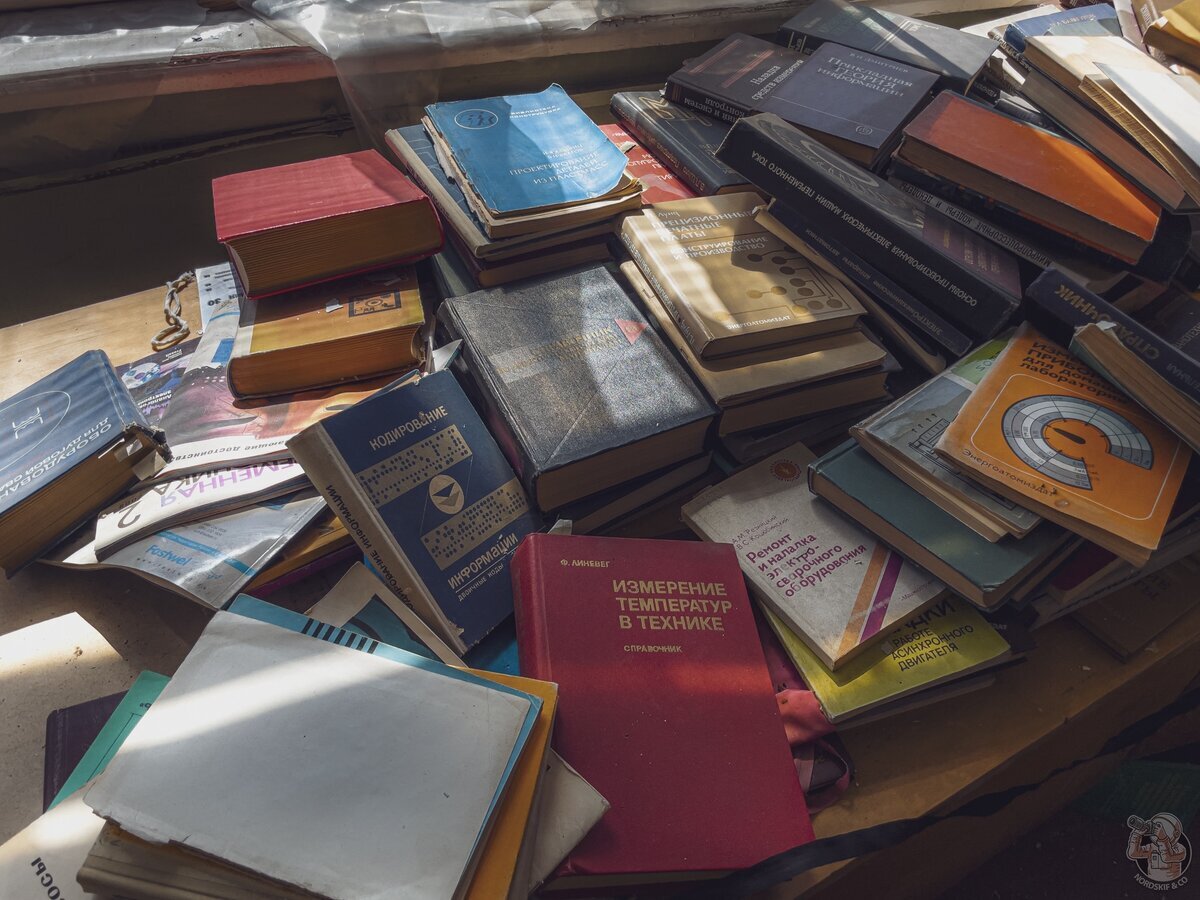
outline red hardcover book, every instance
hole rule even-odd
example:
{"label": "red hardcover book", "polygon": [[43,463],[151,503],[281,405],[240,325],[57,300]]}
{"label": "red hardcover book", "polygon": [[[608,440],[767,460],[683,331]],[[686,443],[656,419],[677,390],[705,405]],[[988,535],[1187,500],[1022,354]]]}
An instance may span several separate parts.
{"label": "red hardcover book", "polygon": [[431,200],[377,151],[369,150],[229,175],[212,180],[213,202],[218,240],[225,244],[247,296],[257,298],[359,272],[415,261],[436,252],[443,244],[442,228]]}
{"label": "red hardcover book", "polygon": [[728,544],[544,534],[528,535],[511,562],[521,674],[558,683],[561,692],[553,746],[611,803],[611,809],[567,858],[547,888],[576,890],[712,879],[813,839],[811,825],[783,727],[736,553]]}
{"label": "red hardcover book", "polygon": [[599,126],[613,144],[622,149],[628,159],[627,172],[641,181],[645,187],[642,196],[643,206],[670,201],[693,198],[697,195],[668,168],[647,150],[619,124],[606,124]]}

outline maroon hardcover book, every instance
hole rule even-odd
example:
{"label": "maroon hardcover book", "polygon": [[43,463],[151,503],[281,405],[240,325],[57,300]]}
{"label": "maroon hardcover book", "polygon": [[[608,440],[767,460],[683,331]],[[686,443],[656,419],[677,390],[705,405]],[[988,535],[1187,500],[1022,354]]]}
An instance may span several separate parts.
{"label": "maroon hardcover book", "polygon": [[610,803],[612,808],[573,851],[547,886],[551,890],[640,885],[718,877],[810,840],[813,833],[759,641],[751,605],[733,546],[725,544],[544,534],[531,534],[521,543],[511,565],[521,674],[558,683],[561,691],[553,745]]}

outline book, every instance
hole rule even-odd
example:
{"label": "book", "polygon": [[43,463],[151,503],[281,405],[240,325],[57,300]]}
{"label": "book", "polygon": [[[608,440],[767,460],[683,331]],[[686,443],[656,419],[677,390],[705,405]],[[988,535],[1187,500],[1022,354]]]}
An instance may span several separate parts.
{"label": "book", "polygon": [[438,635],[460,654],[475,644],[512,612],[512,595],[507,572],[509,561],[522,537],[540,525],[517,478],[452,373],[444,370],[389,389],[301,432],[287,445],[387,585],[419,613]]}
{"label": "book", "polygon": [[1079,67],[1094,68],[1092,53],[1113,51],[1121,59],[1128,42],[1114,37],[1068,36],[1031,37],[1024,54],[1032,67],[1026,76],[1022,90],[1023,94],[1054,118],[1069,134],[1097,154],[1166,209],[1177,211],[1191,202],[1180,184],[1143,152],[1119,126],[1102,115],[1080,88],[1082,77]]}
{"label": "book", "polygon": [[[560,702],[554,745],[613,806],[574,851],[546,887],[600,890],[643,884],[717,877],[813,838],[735,551],[727,545],[537,534],[523,541],[513,565],[518,641],[523,673],[560,684]],[[742,768],[737,761],[751,759],[754,767]],[[734,765],[740,776],[727,777]]]}
{"label": "book", "polygon": [[1090,74],[1084,78],[1083,90],[1179,183],[1194,201],[1200,202],[1200,138],[1193,123],[1200,106],[1200,87],[1195,79],[1178,75],[1157,64],[1133,66],[1122,60],[1120,66],[1098,61],[1099,76]]}
{"label": "book", "polygon": [[1132,264],[1138,261],[1155,236],[1162,208],[1090,150],[945,92],[905,127],[897,157],[910,165],[933,172],[957,184],[1004,203],[1035,222],[1060,230],[1070,237]]}
{"label": "book", "polygon": [[234,597],[325,509],[324,501],[310,489],[197,522],[185,523],[139,539],[101,559],[96,555],[94,532],[87,528],[41,561],[61,567],[91,570],[110,568],[123,569],[209,609],[220,609]]}
{"label": "book", "polygon": [[1184,559],[1173,565],[1141,578],[1136,582],[1107,595],[1075,612],[1073,618],[1123,660],[1128,660],[1195,607],[1200,600],[1190,588],[1197,576],[1197,562],[1193,559]]}
{"label": "book", "polygon": [[162,430],[148,423],[102,351],[94,350],[82,355],[0,403],[6,426],[0,434],[0,564],[8,577],[54,545],[139,480],[152,474],[172,457]]}
{"label": "book", "polygon": [[[470,875],[470,885],[461,892],[469,900],[485,900],[512,895],[523,897],[529,874],[520,871],[522,853],[530,862],[532,854],[532,815],[541,783],[557,706],[558,691],[556,685],[518,676],[468,670],[458,660],[456,667],[479,679],[538,699],[536,714],[519,755],[511,761],[503,796],[494,812],[494,823],[486,837],[476,866]],[[334,626],[250,597],[241,596],[229,606],[230,612],[275,625],[317,639],[403,660],[411,652],[379,640],[350,628]],[[431,652],[424,647],[419,655],[433,660]],[[527,838],[531,843],[527,850],[523,845]],[[411,639],[410,643],[419,643],[421,638]]]}
{"label": "book", "polygon": [[466,178],[459,184],[469,198],[473,193],[485,210],[496,217],[560,208],[587,202],[640,194],[638,182],[625,174],[627,160],[559,85],[552,85],[543,92],[437,103],[425,108],[433,139],[443,141],[453,164]]}
{"label": "book", "polygon": [[143,491],[131,494],[101,512],[96,519],[94,547],[99,560],[142,537],[162,531],[172,526],[216,516],[266,500],[292,493],[306,486],[307,480],[301,467],[291,460],[280,460],[253,466],[223,469],[190,475],[177,480],[162,482]]}
{"label": "book", "polygon": [[353,540],[333,511],[326,507],[285,545],[242,589],[247,594],[262,597],[294,581],[343,559],[349,559],[358,554]]}
{"label": "book", "polygon": [[715,157],[715,152],[728,130],[727,124],[665,99],[660,91],[629,91],[613,93],[610,109],[623,126],[669,168],[700,197],[751,189],[744,178]]}
{"label": "book", "polygon": [[[48,799],[47,808],[52,808],[67,799],[101,772],[162,690],[169,678],[154,672],[142,671],[126,691],[51,714],[47,721],[47,760],[51,753],[51,722],[63,723],[54,729],[54,745],[61,746],[60,741],[71,742],[72,727],[65,724],[77,713],[85,716],[80,730],[88,737],[77,754],[72,750],[71,756],[76,761]],[[91,718],[105,709],[108,713],[97,719]],[[56,718],[56,713],[65,713],[61,718]],[[60,750],[55,758],[63,758]],[[47,773],[48,782],[51,774],[48,766]],[[83,713],[83,707],[88,707],[87,713]]]}
{"label": "book", "polygon": [[[488,236],[485,225],[472,209],[458,183],[450,177],[440,161],[435,147],[424,127],[418,124],[388,130],[385,139],[407,172],[431,198],[449,229],[447,237],[464,248],[466,256],[489,262],[533,254],[554,255],[552,248],[604,236],[611,232],[611,226],[607,219],[554,232],[526,234],[497,239]],[[445,247],[434,259],[449,249]]]}
{"label": "book", "polygon": [[843,439],[848,429],[888,403],[886,398],[803,417],[782,425],[767,426],[761,429],[722,436],[720,446],[726,456],[736,464],[745,465],[756,462],[797,443],[812,447],[823,446]]}
{"label": "book", "polygon": [[807,472],[810,488],[864,528],[943,581],[956,592],[985,610],[997,607],[1035,571],[1068,541],[1065,531],[1045,522],[1022,539],[1007,537],[992,543],[966,526],[891,473],[852,440],[840,444],[813,463]]}
{"label": "book", "polygon": [[1008,498],[995,493],[963,475],[933,450],[938,439],[1007,344],[1006,339],[996,339],[981,346],[949,368],[884,409],[867,418],[850,429],[851,436],[884,467],[925,495],[941,508],[990,541],[1000,540],[1007,534],[1022,538],[1041,521],[1039,516]]}
{"label": "book", "polygon": [[1200,5],[1194,0],[1182,0],[1168,8],[1145,29],[1143,37],[1147,46],[1152,47],[1193,67],[1200,65]]}
{"label": "book", "polygon": [[751,35],[737,33],[730,35],[706,53],[687,62],[668,78],[663,93],[665,99],[725,122],[731,122],[760,111],[764,100],[798,73],[804,61],[800,54]]}
{"label": "book", "polygon": [[963,473],[1136,565],[1143,565],[1160,540],[1191,457],[1189,448],[1156,420],[1106,383],[1100,376],[1026,323],[1021,327],[939,439],[934,449]]}
{"label": "book", "polygon": [[[1195,448],[1200,448],[1200,361],[1177,348],[1170,333],[1148,327],[1077,283],[1056,269],[1049,269],[1031,285],[1028,292],[1029,316],[1046,335],[1070,347],[1106,378],[1148,410]],[[1186,315],[1182,321],[1184,338],[1191,330]]]}
{"label": "book", "polygon": [[721,436],[796,418],[797,407],[815,413],[886,395],[886,351],[860,331],[856,330],[726,358],[700,360],[657,295],[633,262],[622,263],[621,274],[639,296],[651,322],[656,326],[664,341],[674,348],[685,365],[719,409],[717,432]]}
{"label": "book", "polygon": [[429,198],[375,150],[362,151],[223,176],[212,180],[213,206],[218,240],[226,247],[246,296],[257,298],[342,276],[415,261],[439,250],[443,239],[440,222]]}
{"label": "book", "polygon": [[945,592],[945,586],[848,520],[808,490],[804,472],[814,456],[804,445],[795,445],[738,472],[702,492],[683,507],[683,518],[690,528],[707,541],[732,544],[756,598],[808,644],[827,667],[835,670],[855,658],[899,622],[914,615]]}
{"label": "book", "polygon": [[773,113],[798,127],[841,155],[867,168],[876,169],[888,158],[900,136],[901,128],[927,103],[939,76],[929,71],[834,43],[822,43],[808,58],[798,72],[761,102],[759,111]]}
{"label": "book", "polygon": [[659,203],[693,198],[695,194],[685,183],[643,146],[619,124],[604,124],[599,127],[609,139],[626,155],[628,173],[643,184],[642,199],[643,205],[651,205]]}
{"label": "book", "polygon": [[228,365],[228,384],[233,395],[242,398],[289,394],[369,379],[413,368],[420,361],[419,332],[425,320],[416,271],[410,267],[376,272],[276,296],[267,304],[243,301]]}
{"label": "book", "polygon": [[[473,868],[543,704],[539,697],[357,637],[346,647],[241,615],[217,612],[156,702],[84,797],[94,810],[136,836],[154,843],[175,843],[287,884],[331,897],[464,896]],[[437,840],[391,840],[386,858],[379,855],[377,837],[412,827]],[[328,834],[339,834],[336,866],[330,863]],[[146,751],[165,742],[177,748],[170,755]],[[255,751],[267,738],[276,749],[271,755]]]}
{"label": "book", "polygon": [[965,94],[974,84],[997,47],[996,42],[988,38],[892,12],[837,0],[815,0],[780,26],[775,38],[777,42],[807,55],[828,42],[841,45],[935,73],[940,76],[939,86]]}
{"label": "book", "polygon": [[999,332],[1019,303],[1020,287],[1015,260],[1011,255],[843,158],[775,116],[761,115],[737,121],[717,153],[719,157],[745,174],[753,184],[806,218],[814,228],[858,255],[917,296],[960,329],[976,338],[989,338]]}
{"label": "book", "polygon": [[557,509],[579,499],[701,453],[715,410],[645,319],[625,288],[606,267],[598,266],[446,300],[438,311],[438,321],[449,340],[462,339],[462,353],[455,365],[471,385],[483,413],[535,505],[544,512]]}
{"label": "book", "polygon": [[[911,332],[956,356],[966,353],[974,343],[972,337],[960,330],[918,298],[865,261],[863,257],[830,239],[826,233],[811,226],[806,218],[790,207],[772,200],[768,207],[757,214],[758,221],[796,250],[824,260],[862,291],[868,293],[872,299]],[[880,318],[878,311],[872,310],[874,321]]]}
{"label": "book", "polygon": [[1110,4],[1091,4],[1080,9],[1064,10],[1026,18],[1007,24],[1004,33],[1004,46],[1018,56],[1024,53],[1026,43],[1030,37],[1049,34],[1089,34],[1098,35],[1109,34],[1120,37],[1121,33],[1115,10]]}
{"label": "book", "polygon": [[233,397],[228,381],[229,360],[236,337],[240,314],[237,304],[230,303],[215,311],[163,418],[162,427],[170,435],[175,452],[171,461],[147,482],[167,481],[217,468],[242,466],[290,458],[286,445],[288,439],[312,423],[348,407],[388,384],[391,378],[382,377],[347,385],[268,398],[240,399]]}
{"label": "book", "polygon": [[174,392],[178,387],[191,357],[199,342],[199,338],[186,341],[133,362],[115,367],[115,371],[125,385],[139,410],[150,425],[156,426],[160,424]]}
{"label": "book", "polygon": [[812,267],[792,249],[754,220],[761,201],[752,192],[664,203],[622,220],[619,234],[627,249],[697,355],[703,359],[730,355],[853,328],[864,312],[855,298],[836,281]]}
{"label": "book", "polygon": [[[98,734],[125,696],[125,690],[52,711],[46,718],[45,755],[43,774],[43,811],[49,809],[91,744],[96,740]],[[74,792],[83,782],[79,783],[64,796]]]}
{"label": "book", "polygon": [[[456,235],[452,234],[444,250],[435,256],[434,260],[447,260],[459,269],[458,276],[465,284],[462,293],[513,282],[543,274],[553,273],[585,264],[604,261],[612,258],[607,239],[612,229],[612,220],[603,223],[603,232],[569,243],[558,243],[515,256],[493,259],[478,258],[466,252]],[[590,231],[584,227],[575,231]]]}
{"label": "book", "polygon": [[101,895],[82,892],[75,882],[75,876],[104,824],[76,794],[63,803],[45,813],[0,845],[0,895],[9,900],[44,900],[52,890],[59,897],[79,898],[83,900],[106,900]]}
{"label": "book", "polygon": [[786,622],[768,609],[766,613],[770,625],[816,698],[829,721],[841,726],[914,706],[903,701],[917,698],[938,699],[947,695],[943,688],[954,683],[975,688],[987,686],[991,680],[976,681],[979,674],[1012,658],[1011,647],[976,609],[960,599],[948,594],[920,614],[914,614],[880,637],[880,642],[839,671],[830,671],[810,648],[788,626]]}
{"label": "book", "polygon": [[557,519],[571,521],[573,535],[598,533],[608,526],[636,516],[647,507],[706,474],[712,464],[712,452],[707,452],[691,460],[676,464],[579,501],[556,512]]}

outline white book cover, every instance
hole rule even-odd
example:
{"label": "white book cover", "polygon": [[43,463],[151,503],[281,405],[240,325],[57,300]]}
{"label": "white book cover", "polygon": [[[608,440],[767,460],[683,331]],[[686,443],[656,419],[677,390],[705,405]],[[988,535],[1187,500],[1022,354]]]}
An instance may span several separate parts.
{"label": "white book cover", "polygon": [[303,470],[294,460],[287,459],[197,473],[157,484],[121,500],[100,514],[97,519],[95,549],[98,558],[103,559],[122,546],[176,524],[195,521],[248,506],[256,502],[299,490],[307,482]]}
{"label": "white book cover", "polygon": [[204,520],[174,526],[136,540],[99,560],[93,535],[87,534],[54,549],[44,562],[64,567],[90,569],[119,568],[128,570],[148,580],[211,609],[220,609],[277,556],[296,535],[327,508],[324,500],[311,489]]}
{"label": "white book cover", "polygon": [[38,818],[0,847],[0,896],[6,900],[44,900],[61,897],[65,900],[103,900],[99,896],[82,891],[76,881],[76,876],[99,834],[104,823],[81,799],[82,789]]}
{"label": "white book cover", "polygon": [[797,444],[705,490],[683,507],[683,518],[697,534],[709,541],[731,543],[738,553],[740,564],[757,597],[770,607],[833,670],[897,624],[921,610],[946,590],[945,585],[851,522],[807,489],[806,468],[815,457],[803,444]]}
{"label": "white book cover", "polygon": [[528,696],[408,653],[411,663],[359,651],[228,612],[217,612],[170,682],[84,798],[97,813],[146,841],[175,844],[336,900],[379,898],[452,898],[460,895],[534,711]]}
{"label": "white book cover", "polygon": [[1172,141],[1175,148],[1195,166],[1200,166],[1200,87],[1186,78],[1174,74],[1163,67],[1148,70],[1100,63],[1096,67],[1156,126]]}

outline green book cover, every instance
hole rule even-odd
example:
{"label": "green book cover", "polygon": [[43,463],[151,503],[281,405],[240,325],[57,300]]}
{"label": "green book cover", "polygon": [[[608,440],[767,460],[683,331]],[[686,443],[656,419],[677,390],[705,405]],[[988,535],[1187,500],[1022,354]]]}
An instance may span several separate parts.
{"label": "green book cover", "polygon": [[816,696],[830,721],[835,723],[921,691],[976,673],[1011,656],[1009,645],[975,609],[960,598],[946,597],[919,615],[906,620],[876,644],[835,672],[830,671],[804,642],[768,609],[764,610],[772,629]]}
{"label": "green book cover", "polygon": [[1064,542],[1066,535],[1062,529],[1044,522],[1023,538],[1006,537],[994,543],[985,539],[888,471],[854,441],[846,441],[812,464],[809,470],[809,483],[815,493],[823,496],[906,555],[925,566],[973,602],[990,607],[1007,598],[1007,593]]}
{"label": "green book cover", "polygon": [[169,681],[169,677],[149,671],[143,671],[137,678],[51,803],[49,809],[53,808],[101,772],[112,758],[133,729]]}

